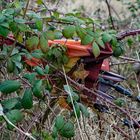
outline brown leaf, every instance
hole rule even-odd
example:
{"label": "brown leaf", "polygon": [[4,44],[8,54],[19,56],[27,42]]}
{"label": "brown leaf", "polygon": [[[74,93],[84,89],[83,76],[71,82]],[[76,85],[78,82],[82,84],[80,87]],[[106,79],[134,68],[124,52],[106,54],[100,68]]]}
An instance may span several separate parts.
{"label": "brown leaf", "polygon": [[58,103],[60,107],[65,109],[72,110],[72,109],[68,104],[66,101],[67,100],[63,97],[59,97]]}

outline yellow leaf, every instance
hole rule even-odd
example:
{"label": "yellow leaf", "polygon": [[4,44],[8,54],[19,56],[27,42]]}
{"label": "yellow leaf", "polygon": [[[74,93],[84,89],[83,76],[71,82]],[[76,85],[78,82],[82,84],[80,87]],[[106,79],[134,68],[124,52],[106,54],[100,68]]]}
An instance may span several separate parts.
{"label": "yellow leaf", "polygon": [[88,76],[89,72],[85,70],[76,70],[78,71],[74,71],[73,76],[75,79],[79,79],[83,80]]}
{"label": "yellow leaf", "polygon": [[23,35],[21,34],[19,34],[17,38],[18,42],[22,43],[23,41]]}
{"label": "yellow leaf", "polygon": [[80,58],[78,57],[72,57],[74,58],[70,58],[67,64],[64,65],[66,72],[69,72],[77,62]]}
{"label": "yellow leaf", "polygon": [[66,109],[71,110],[72,109],[67,103],[64,97],[59,97],[58,103],[60,107]]}
{"label": "yellow leaf", "polygon": [[72,76],[74,77],[72,78],[84,80],[88,75],[89,73],[89,71],[86,71],[84,68],[84,64],[82,63],[77,67],[79,68],[75,71],[74,71]]}

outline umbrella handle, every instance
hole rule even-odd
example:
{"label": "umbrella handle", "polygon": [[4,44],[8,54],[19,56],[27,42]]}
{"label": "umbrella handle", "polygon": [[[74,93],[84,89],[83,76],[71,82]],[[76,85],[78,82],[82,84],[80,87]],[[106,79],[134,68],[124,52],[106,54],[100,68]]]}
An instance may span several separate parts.
{"label": "umbrella handle", "polygon": [[132,97],[132,94],[130,90],[128,89],[126,89],[120,85],[113,85],[114,89],[122,94],[123,94],[127,96]]}

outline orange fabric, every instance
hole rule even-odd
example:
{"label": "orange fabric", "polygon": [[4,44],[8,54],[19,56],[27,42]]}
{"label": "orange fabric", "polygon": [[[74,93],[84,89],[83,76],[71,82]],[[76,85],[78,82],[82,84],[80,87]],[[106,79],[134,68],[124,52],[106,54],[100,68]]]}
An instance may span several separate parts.
{"label": "orange fabric", "polygon": [[54,44],[58,44],[65,45],[67,48],[67,53],[69,57],[76,57],[77,56],[78,57],[89,56],[90,54],[88,50],[91,48],[91,44],[87,45],[81,45],[81,42],[80,41],[70,40],[55,40],[53,41],[49,40],[48,42],[49,46],[53,45]]}
{"label": "orange fabric", "polygon": [[[50,40],[48,41],[48,45],[50,46],[54,44],[58,44],[65,45],[67,48],[67,55],[70,57],[84,57],[92,55],[91,50],[92,52],[91,48],[91,44],[87,45],[81,45],[81,41],[70,40],[66,40],[62,39],[64,40],[52,40],[54,41]],[[104,44],[106,45],[106,49],[102,49],[101,52],[100,56],[98,57],[104,59],[104,57],[107,57],[111,55],[112,53],[112,49],[109,43]],[[40,60],[36,58],[36,60],[30,59],[32,60],[28,60],[28,58],[25,62],[29,65],[32,66],[36,66],[40,63],[37,61],[41,61]],[[107,65],[109,65],[105,60],[104,63],[102,67],[102,69],[104,69],[109,70],[109,67]],[[106,66],[105,68],[104,65],[106,65]],[[93,57],[94,59],[94,56]]]}

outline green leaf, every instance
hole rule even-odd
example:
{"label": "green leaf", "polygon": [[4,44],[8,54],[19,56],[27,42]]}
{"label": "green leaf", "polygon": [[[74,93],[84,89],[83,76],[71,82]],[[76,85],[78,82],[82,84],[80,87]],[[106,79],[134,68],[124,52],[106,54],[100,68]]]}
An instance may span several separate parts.
{"label": "green leaf", "polygon": [[49,50],[48,41],[45,36],[44,38],[44,35],[41,35],[40,38],[40,43],[39,41],[40,45],[40,48],[43,53],[45,53]]}
{"label": "green leaf", "polygon": [[13,121],[17,123],[18,122],[19,122],[23,119],[23,115],[22,114],[19,110],[15,109],[13,110],[12,110],[7,113],[6,114],[7,118],[11,121],[13,122]]}
{"label": "green leaf", "polygon": [[69,59],[67,55],[63,55],[63,63],[66,64],[68,63]]}
{"label": "green leaf", "polygon": [[18,54],[16,54],[11,57],[13,62],[18,62],[16,61],[20,62],[21,60],[21,56],[18,52]]}
{"label": "green leaf", "polygon": [[24,68],[23,67],[22,63],[18,61],[14,61],[15,66],[20,69]]}
{"label": "green leaf", "polygon": [[91,43],[92,43],[93,39],[94,39],[93,36],[92,36],[88,34],[86,34],[84,38],[81,40],[81,44],[83,45],[87,45]]}
{"label": "green leaf", "polygon": [[48,74],[49,73],[49,69],[50,69],[49,65],[46,65],[45,68],[44,72],[46,73],[44,74]]}
{"label": "green leaf", "polygon": [[82,113],[85,117],[89,117],[89,113],[87,109],[83,104],[79,103],[79,106]]}
{"label": "green leaf", "polygon": [[132,46],[132,45],[134,42],[133,38],[128,38],[127,41],[128,46]]}
{"label": "green leaf", "polygon": [[33,101],[32,92],[30,88],[27,88],[25,91],[23,96],[21,100],[22,105],[25,109],[29,109],[33,107]]}
{"label": "green leaf", "polygon": [[34,82],[36,77],[36,73],[25,73],[23,77],[24,78],[30,81],[30,83],[33,83]]}
{"label": "green leaf", "polygon": [[[12,110],[7,113],[6,114],[6,115],[10,122],[13,122],[11,123],[15,124],[21,121],[23,118],[24,117],[20,111],[16,109]],[[8,123],[7,124],[7,128],[11,130],[14,128],[13,126]]]}
{"label": "green leaf", "polygon": [[75,32],[75,26],[73,25],[68,25],[70,26],[66,26],[62,31],[62,33],[65,38],[72,38]]}
{"label": "green leaf", "polygon": [[38,13],[34,13],[36,12],[29,10],[31,11],[27,12],[27,15],[29,18],[40,19],[40,15]]}
{"label": "green leaf", "polygon": [[76,112],[78,119],[80,116],[80,108],[78,103],[76,101],[74,104]]}
{"label": "green leaf", "polygon": [[6,80],[0,83],[0,90],[2,93],[6,93],[6,94],[14,92],[19,89],[21,85],[19,81],[13,80]]}
{"label": "green leaf", "polygon": [[76,32],[78,36],[79,38],[80,36],[81,41],[85,36],[86,34],[86,30],[78,25],[76,27]]}
{"label": "green leaf", "polygon": [[38,98],[42,98],[42,80],[37,80],[34,84],[32,89],[34,96],[36,96]]}
{"label": "green leaf", "polygon": [[66,85],[64,85],[64,89],[68,94],[69,96],[67,98],[67,102],[70,103],[71,102],[71,98],[70,95],[71,95],[73,100],[75,101],[79,100],[79,98],[78,94],[74,92],[70,86]]}
{"label": "green leaf", "polygon": [[22,18],[14,18],[14,20],[16,23],[20,23],[25,24],[26,20]]}
{"label": "green leaf", "polygon": [[114,103],[118,106],[121,107],[125,105],[125,101],[123,99],[119,98],[115,100],[114,99]]}
{"label": "green leaf", "polygon": [[12,51],[11,56],[19,53],[19,50],[16,48],[15,47]]}
{"label": "green leaf", "polygon": [[18,109],[19,110],[23,108],[21,101],[21,98],[19,97],[17,97],[18,102],[17,103],[14,107],[13,109]]}
{"label": "green leaf", "polygon": [[53,11],[53,17],[57,18],[55,19],[59,18],[60,13],[56,11]]}
{"label": "green leaf", "polygon": [[14,22],[10,22],[12,23],[9,23],[10,29],[13,33],[17,33],[19,30],[20,29],[16,27],[18,27],[18,24]]}
{"label": "green leaf", "polygon": [[9,8],[4,10],[3,9],[3,14],[10,15],[14,14],[15,10],[13,8]]}
{"label": "green leaf", "polygon": [[3,14],[0,13],[0,23],[2,23],[6,18]]}
{"label": "green leaf", "polygon": [[115,48],[117,46],[118,42],[116,38],[112,38],[111,43],[112,47]]}
{"label": "green leaf", "polygon": [[12,61],[10,57],[7,61],[7,70],[10,74],[11,73],[13,72],[15,68],[15,65]]}
{"label": "green leaf", "polygon": [[9,35],[9,30],[7,28],[3,27],[0,25],[0,35],[4,36],[2,37],[7,37],[8,33]]}
{"label": "green leaf", "polygon": [[60,133],[60,135],[64,137],[69,138],[73,137],[75,135],[74,128],[74,124],[72,122],[68,121],[68,122],[64,124],[63,128],[61,129],[59,133]]}
{"label": "green leaf", "polygon": [[38,5],[41,5],[43,3],[42,0],[38,0],[36,1]]}
{"label": "green leaf", "polygon": [[71,93],[72,95],[73,91],[72,88],[68,85],[64,85],[64,89],[67,93]]}
{"label": "green leaf", "polygon": [[41,67],[37,66],[35,68],[35,72],[39,73],[38,74],[43,76],[44,75],[45,75],[44,71]]}
{"label": "green leaf", "polygon": [[64,36],[63,35],[60,31],[55,30],[57,31],[54,31],[54,35],[55,39],[60,39]]}
{"label": "green leaf", "polygon": [[124,50],[123,49],[121,46],[117,45],[113,50],[113,56],[118,57],[123,54]]}
{"label": "green leaf", "polygon": [[102,39],[104,43],[109,42],[110,42],[112,38],[110,34],[106,33],[103,33],[102,35]]}
{"label": "green leaf", "polygon": [[50,132],[44,131],[42,133],[42,139],[45,140],[54,140],[52,136],[50,136],[52,135],[48,133]]}
{"label": "green leaf", "polygon": [[19,98],[12,98],[5,100],[1,102],[1,103],[5,110],[6,109],[10,109],[14,108],[19,101]]}
{"label": "green leaf", "polygon": [[17,25],[20,31],[23,32],[30,31],[30,27],[29,29],[28,25],[24,24],[19,24]]}
{"label": "green leaf", "polygon": [[54,32],[50,30],[49,32],[48,30],[46,36],[48,40],[54,40],[55,38]]}
{"label": "green leaf", "polygon": [[36,21],[35,24],[38,30],[41,31],[42,31],[43,27],[43,21],[40,19]]}
{"label": "green leaf", "polygon": [[[79,99],[78,93],[77,95],[75,92],[72,92],[72,97],[73,101],[78,101]],[[71,99],[70,94],[67,98],[67,102],[70,103],[71,103]]]}
{"label": "green leaf", "polygon": [[100,54],[100,49],[97,43],[95,42],[93,42],[92,47],[92,51],[96,59]]}
{"label": "green leaf", "polygon": [[39,38],[36,36],[31,36],[33,37],[28,38],[26,42],[26,46],[28,50],[32,50],[36,48],[37,48],[39,42]]}
{"label": "green leaf", "polygon": [[0,26],[9,30],[10,26],[8,22],[4,22],[0,24]]}
{"label": "green leaf", "polygon": [[57,129],[58,130],[59,130],[63,127],[65,122],[63,116],[59,115],[58,117],[57,115],[55,122],[55,126]]}
{"label": "green leaf", "polygon": [[58,132],[56,127],[54,125],[52,133],[52,137],[55,138],[58,136]]}
{"label": "green leaf", "polygon": [[99,35],[98,31],[94,32],[93,31],[91,28],[86,28],[86,30],[87,34],[91,36],[95,39],[96,38],[98,38],[98,33]]}
{"label": "green leaf", "polygon": [[97,38],[99,39],[96,39],[97,44],[101,47],[105,49],[105,45],[101,38]]}
{"label": "green leaf", "polygon": [[67,22],[75,23],[82,24],[86,23],[82,20],[74,16],[69,14],[69,16],[67,13],[66,17],[60,19],[65,22]]}
{"label": "green leaf", "polygon": [[41,59],[43,55],[42,51],[39,49],[35,49],[37,50],[33,50],[31,54],[31,56],[36,58]]}
{"label": "green leaf", "polygon": [[[15,68],[18,67],[16,68],[22,69],[23,67],[23,66],[21,62],[21,55],[22,54],[18,53],[16,54],[11,57],[11,61],[13,62],[16,67],[13,68]],[[16,69],[14,69],[14,70],[15,70]]]}
{"label": "green leaf", "polygon": [[53,48],[52,51],[53,55],[60,60],[60,59],[62,56],[62,51],[58,48]]}

